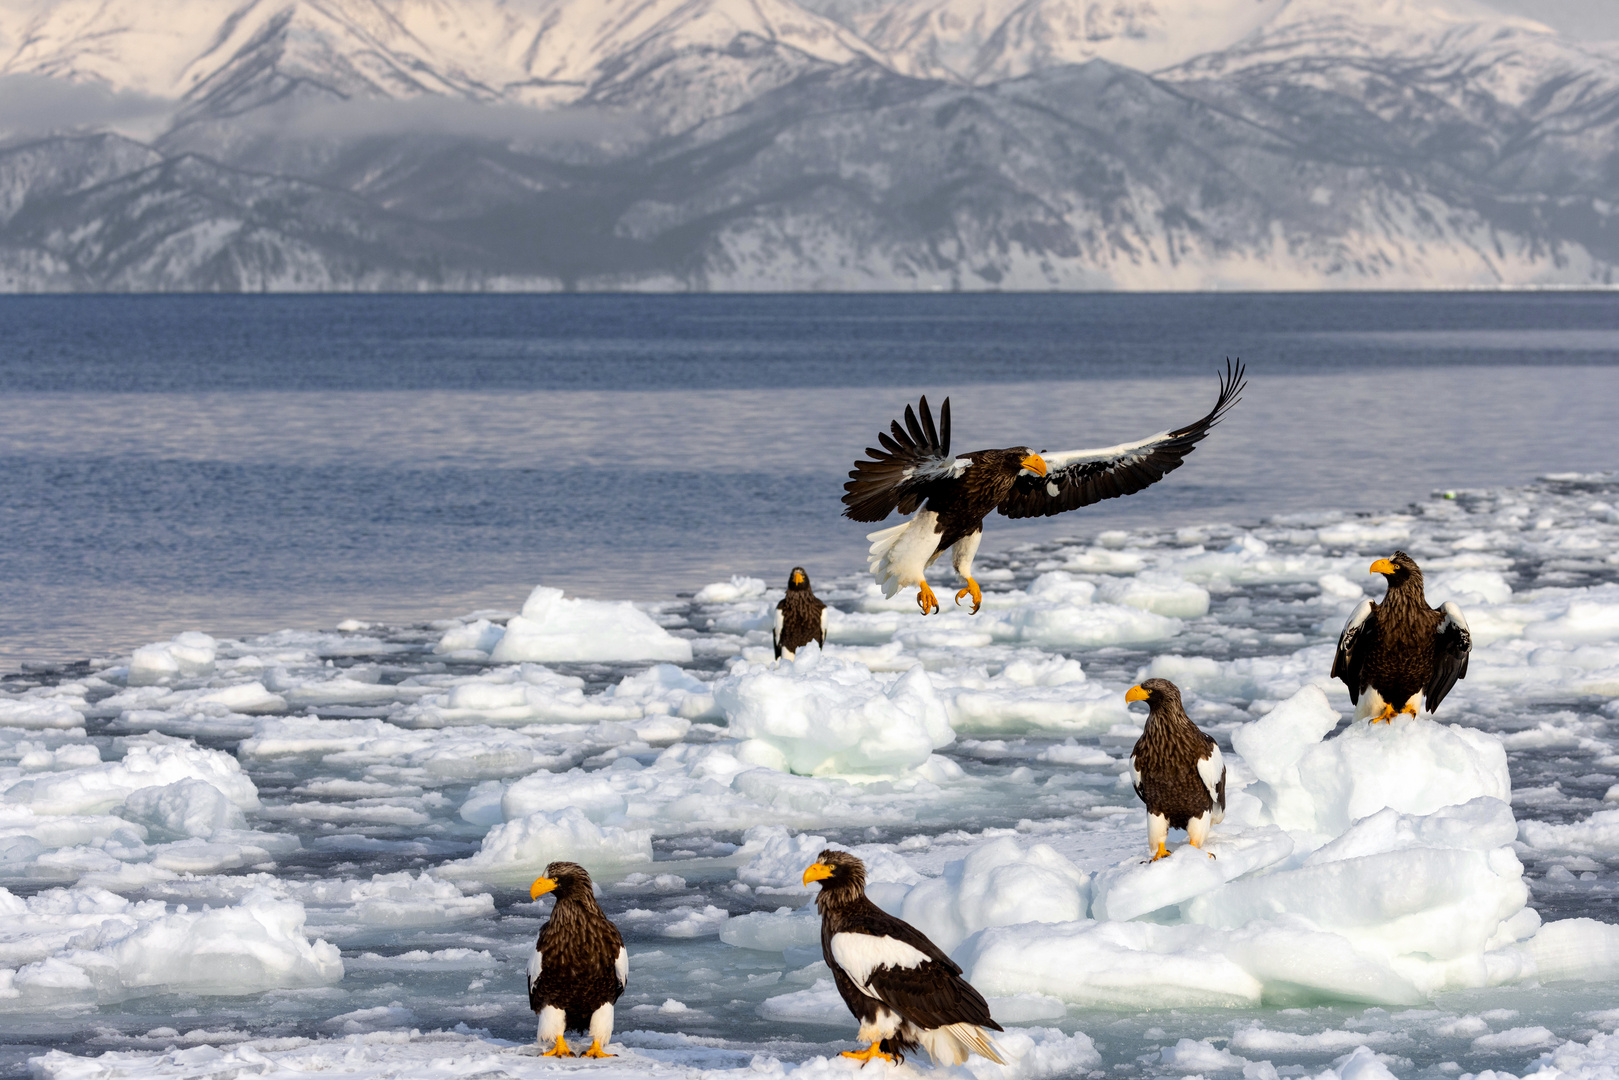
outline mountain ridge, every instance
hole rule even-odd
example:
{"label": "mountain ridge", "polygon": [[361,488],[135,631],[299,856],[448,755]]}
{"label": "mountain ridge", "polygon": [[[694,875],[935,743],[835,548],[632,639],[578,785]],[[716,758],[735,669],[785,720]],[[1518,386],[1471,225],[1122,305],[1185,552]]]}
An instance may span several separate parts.
{"label": "mountain ridge", "polygon": [[[172,116],[153,138],[75,131],[0,140],[0,289],[1136,289],[1612,286],[1619,259],[1619,52],[1563,41],[1528,19],[1471,19],[1417,0],[1219,0],[1255,24],[1228,23],[1217,49],[1186,56],[1175,0],[916,0],[842,7],[842,22],[785,0],[255,0],[183,0],[169,37],[143,74],[120,51],[163,35],[140,21],[136,0],[36,0],[26,18],[2,7],[0,75],[101,81],[117,92],[146,92],[168,78]],[[1148,71],[1101,54],[1128,51],[1168,62]]]}

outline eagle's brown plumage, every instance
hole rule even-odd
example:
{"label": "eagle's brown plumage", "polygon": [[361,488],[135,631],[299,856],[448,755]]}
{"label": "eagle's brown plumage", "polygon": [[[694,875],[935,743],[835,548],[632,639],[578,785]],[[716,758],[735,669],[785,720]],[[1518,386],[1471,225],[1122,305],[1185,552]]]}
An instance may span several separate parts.
{"label": "eagle's brown plumage", "polygon": [[851,853],[828,848],[805,873],[804,882],[820,881],[822,887],[816,901],[822,920],[823,957],[833,973],[836,988],[860,1024],[860,1038],[872,1044],[865,1052],[844,1054],[867,1061],[880,1055],[898,1061],[921,1045],[937,1063],[960,1064],[970,1052],[1004,1063],[982,1029],[1003,1030],[992,1018],[985,998],[962,978],[961,968],[917,929],[877,907],[865,894],[865,866]]}
{"label": "eagle's brown plumage", "polygon": [[785,596],[777,605],[778,612],[772,634],[775,657],[779,660],[785,652],[791,660],[798,649],[812,641],[824,647],[826,604],[814,595],[806,572],[800,567],[795,567],[791,572]]}
{"label": "eagle's brown plumage", "polygon": [[1126,694],[1127,701],[1144,700],[1151,709],[1144,730],[1130,754],[1134,788],[1149,813],[1149,844],[1155,860],[1168,854],[1164,841],[1169,828],[1188,829],[1191,844],[1201,847],[1209,826],[1223,820],[1226,797],[1226,773],[1217,742],[1199,729],[1185,713],[1178,687],[1166,679],[1145,680]]}
{"label": "eagle's brown plumage", "polygon": [[[528,991],[531,1009],[540,1015],[541,1043],[555,1038],[554,1056],[570,1055],[562,1034],[564,1030],[589,1031],[594,1041],[586,1056],[603,1056],[612,1028],[612,1006],[623,993],[627,979],[627,956],[620,933],[596,903],[589,873],[576,863],[552,862],[530,892],[536,897],[554,889],[556,902],[550,918],[540,931],[529,967]],[[547,1008],[560,1011],[560,1025],[555,1012],[547,1014]],[[546,1030],[549,1020],[556,1030]]]}
{"label": "eagle's brown plumage", "polygon": [[1431,714],[1458,680],[1466,676],[1471,645],[1469,629],[1457,606],[1450,602],[1435,611],[1426,600],[1422,573],[1417,563],[1404,551],[1396,551],[1392,559],[1375,561],[1370,572],[1384,574],[1388,585],[1383,602],[1363,601],[1352,613],[1339,640],[1330,676],[1343,680],[1360,716],[1376,722],[1403,713],[1416,715],[1420,700]]}
{"label": "eagle's brown plumage", "polygon": [[981,450],[958,456],[950,453],[950,400],[943,402],[937,426],[926,398],[878,436],[880,447],[867,447],[866,458],[855,462],[844,491],[845,516],[860,522],[880,522],[890,514],[919,515],[909,526],[926,532],[913,537],[899,528],[873,533],[871,567],[889,594],[914,583],[919,586],[918,602],[925,614],[939,607],[923,576],[927,566],[944,551],[954,550],[953,564],[967,585],[956,598],[971,594],[975,613],[981,604],[981,591],[970,572],[985,517],[994,510],[1012,518],[1047,516],[1142,490],[1175,469],[1238,400],[1244,386],[1242,365],[1228,362],[1215,405],[1207,415],[1189,425],[1118,446],[1049,454],[1022,447]]}

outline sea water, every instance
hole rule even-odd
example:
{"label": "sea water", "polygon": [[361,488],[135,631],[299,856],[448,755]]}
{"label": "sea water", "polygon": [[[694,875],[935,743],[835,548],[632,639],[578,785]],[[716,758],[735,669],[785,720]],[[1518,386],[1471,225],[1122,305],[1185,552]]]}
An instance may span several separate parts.
{"label": "sea water", "polygon": [[917,396],[952,400],[955,450],[1025,444],[1052,451],[1111,444],[1189,422],[1210,407],[1226,357],[1247,363],[1251,385],[1242,405],[1172,478],[1138,495],[1037,522],[990,519],[984,550],[1125,526],[1213,520],[1244,522],[1303,508],[1391,509],[1443,487],[1525,482],[1542,473],[1597,468],[1619,459],[1619,301],[1606,294],[518,297],[2,297],[0,312],[0,665],[67,660],[127,648],[188,628],[237,633],[358,618],[427,619],[482,607],[512,607],[539,581],[582,595],[669,598],[734,572],[776,578],[798,563],[820,577],[861,566],[868,527],[839,517],[841,485],[854,459]]}

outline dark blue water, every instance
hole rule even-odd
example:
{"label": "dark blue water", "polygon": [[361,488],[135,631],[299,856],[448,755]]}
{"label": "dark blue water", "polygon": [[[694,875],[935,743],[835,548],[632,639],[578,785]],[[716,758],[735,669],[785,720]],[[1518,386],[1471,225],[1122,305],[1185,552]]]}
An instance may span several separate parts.
{"label": "dark blue water", "polygon": [[208,296],[0,297],[0,391],[181,392],[223,390],[759,388],[927,385],[1201,374],[1225,355],[1239,355],[1262,368],[1304,375],[1365,366],[1612,363],[1619,328],[1619,301],[1603,293],[1471,294],[986,294],[870,295]]}
{"label": "dark blue water", "polygon": [[797,563],[823,578],[861,569],[866,527],[839,518],[841,484],[850,463],[915,393],[953,397],[957,450],[1020,444],[1059,450],[1138,437],[1199,416],[1213,399],[1215,368],[1231,355],[1250,365],[1248,398],[1178,473],[1143,494],[1041,522],[989,521],[985,548],[1153,521],[1248,520],[1301,509],[1392,510],[1439,487],[1521,483],[1541,473],[1619,468],[1619,296],[1555,294],[258,297],[0,297],[0,667],[108,653],[189,628],[228,633],[331,624],[344,617],[421,621],[481,607],[514,607],[539,580],[588,595],[667,597],[736,571],[776,578]]}

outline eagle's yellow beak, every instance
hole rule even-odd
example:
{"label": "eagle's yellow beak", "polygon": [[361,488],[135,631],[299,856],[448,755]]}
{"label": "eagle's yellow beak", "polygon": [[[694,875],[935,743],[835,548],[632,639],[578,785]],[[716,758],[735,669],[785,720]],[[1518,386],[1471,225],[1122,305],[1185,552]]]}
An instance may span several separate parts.
{"label": "eagle's yellow beak", "polygon": [[795,572],[792,577],[792,584],[801,584],[804,579],[804,574]]}
{"label": "eagle's yellow beak", "polygon": [[1127,691],[1125,696],[1127,702],[1145,701],[1149,699],[1150,693],[1141,686],[1137,685],[1132,687]]}
{"label": "eagle's yellow beak", "polygon": [[531,899],[537,899],[541,896],[554,890],[557,886],[557,882],[551,879],[544,877],[540,877],[535,881],[531,887]]}
{"label": "eagle's yellow beak", "polygon": [[1021,460],[1020,464],[1023,468],[1031,471],[1042,477],[1047,475],[1048,471],[1047,464],[1039,454],[1030,454]]}
{"label": "eagle's yellow beak", "polygon": [[807,885],[812,882],[821,880],[831,877],[835,872],[833,867],[823,863],[816,863],[807,868],[803,875],[803,884]]}
{"label": "eagle's yellow beak", "polygon": [[1391,575],[1397,573],[1398,569],[1389,559],[1379,559],[1370,565],[1369,572],[1378,574]]}

